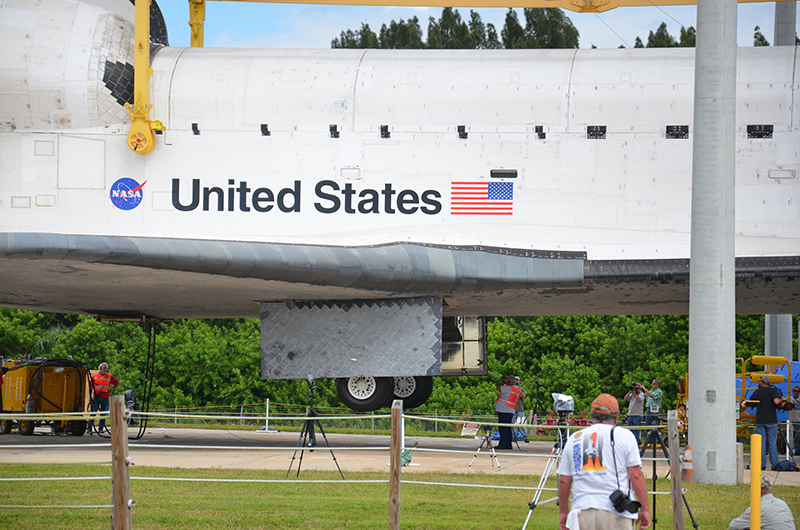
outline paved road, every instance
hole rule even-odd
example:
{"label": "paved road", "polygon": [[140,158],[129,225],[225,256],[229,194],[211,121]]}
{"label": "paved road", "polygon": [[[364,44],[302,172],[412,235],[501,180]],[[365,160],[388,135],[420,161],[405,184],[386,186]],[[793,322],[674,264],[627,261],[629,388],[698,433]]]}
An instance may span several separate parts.
{"label": "paved road", "polygon": [[[299,440],[299,433],[228,430],[213,430],[174,428],[150,428],[141,440],[133,440],[139,429],[130,428],[129,454],[136,465],[168,467],[195,468],[265,469],[280,470],[288,469]],[[404,468],[403,473],[438,472],[541,475],[553,446],[552,442],[519,443],[519,447],[511,451],[498,451],[496,461],[484,448],[473,463],[473,457],[481,442],[470,437],[452,438],[408,436],[405,446],[419,445],[412,452],[412,465]],[[16,433],[0,436],[0,462],[111,462],[110,438],[86,435],[81,437],[51,435],[48,428],[37,428],[35,435],[24,437]],[[388,471],[390,436],[383,435],[327,434],[334,456],[325,447],[325,440],[317,433],[317,450],[303,452],[302,469],[336,470],[336,463],[345,471]],[[781,473],[779,483],[800,486],[800,473]],[[664,477],[668,469],[665,461],[656,464],[658,477]],[[643,468],[647,477],[652,476],[652,462],[644,461]],[[767,470],[766,475],[774,479],[777,473]],[[295,469],[300,455],[298,451],[293,465]],[[745,471],[745,482],[749,482],[749,471]],[[646,457],[651,456],[652,450],[648,449]]]}

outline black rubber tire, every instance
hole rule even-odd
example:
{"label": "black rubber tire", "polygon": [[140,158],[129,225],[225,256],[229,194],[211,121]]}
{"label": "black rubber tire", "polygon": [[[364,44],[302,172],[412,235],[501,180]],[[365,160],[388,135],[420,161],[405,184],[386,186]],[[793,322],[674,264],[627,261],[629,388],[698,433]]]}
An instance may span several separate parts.
{"label": "black rubber tire", "polygon": [[352,377],[350,378],[338,378],[336,381],[337,392],[340,399],[344,405],[358,412],[368,412],[377,410],[385,405],[386,401],[392,397],[394,386],[394,380],[390,377]]}
{"label": "black rubber tire", "polygon": [[392,399],[401,399],[403,402],[403,410],[409,410],[415,408],[424,404],[429,398],[432,392],[433,386],[433,379],[429,376],[416,376],[412,378],[400,377],[393,378],[394,382],[393,393]]}
{"label": "black rubber tire", "polygon": [[3,420],[0,429],[3,434],[10,434],[13,428],[13,420]]}
{"label": "black rubber tire", "polygon": [[69,422],[69,427],[72,431],[72,435],[78,437],[82,436],[85,434],[87,427],[87,421],[83,420],[78,420],[80,421],[75,421]]}
{"label": "black rubber tire", "polygon": [[33,434],[35,427],[35,422],[27,420],[18,420],[18,429],[21,435],[29,435]]}

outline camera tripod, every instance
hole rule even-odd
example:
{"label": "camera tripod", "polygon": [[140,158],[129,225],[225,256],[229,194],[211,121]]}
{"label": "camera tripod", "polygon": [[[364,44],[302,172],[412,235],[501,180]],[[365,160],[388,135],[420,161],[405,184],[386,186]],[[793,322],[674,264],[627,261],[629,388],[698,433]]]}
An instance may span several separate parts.
{"label": "camera tripod", "polygon": [[548,479],[551,474],[556,468],[568,437],[569,437],[569,429],[566,425],[566,420],[564,416],[560,414],[559,424],[556,428],[556,438],[550,454],[548,458],[536,489],[532,500],[529,504],[529,511],[521,530],[525,530],[534,510],[538,505],[547,503],[558,499],[557,495],[540,503],[539,501],[543,492]]}
{"label": "camera tripod", "polygon": [[[656,492],[657,472],[656,467],[657,447],[660,446],[666,459],[669,460],[669,454],[660,429],[657,425],[648,432],[640,450],[640,456],[643,457],[649,445],[652,445],[652,459],[653,463],[652,474],[652,491]],[[695,530],[699,527],[688,504],[685,494],[682,491],[681,495],[683,502],[690,517]],[[654,530],[657,522],[656,509],[656,501],[657,495],[653,492],[651,509],[652,517],[652,528]],[[670,475],[668,471],[664,478]],[[676,450],[680,451],[678,446]]]}
{"label": "camera tripod", "polygon": [[313,377],[308,376],[309,393],[310,403],[308,411],[299,436],[298,443],[294,452],[285,478],[289,478],[288,477],[293,465],[298,450],[300,450],[300,454],[296,476],[299,477],[304,451],[309,448],[309,452],[313,452],[317,444],[315,432],[315,423],[321,433],[341,477],[344,478],[335,456],[332,450],[320,421],[315,418],[319,417],[313,407],[314,391],[317,387],[315,386]]}
{"label": "camera tripod", "polygon": [[496,461],[498,470],[500,469],[500,466],[498,457],[491,440],[493,427],[491,426],[481,425],[485,435],[482,439],[481,443],[477,449],[468,467],[470,467],[477,457],[481,450],[485,445],[487,449],[491,451],[490,457],[495,459],[492,464],[493,467]]}

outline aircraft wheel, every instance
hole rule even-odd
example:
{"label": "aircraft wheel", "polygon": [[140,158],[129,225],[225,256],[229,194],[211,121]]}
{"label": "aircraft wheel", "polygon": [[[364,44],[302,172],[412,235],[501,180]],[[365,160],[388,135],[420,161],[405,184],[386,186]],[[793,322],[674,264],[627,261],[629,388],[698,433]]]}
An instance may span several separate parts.
{"label": "aircraft wheel", "polygon": [[336,382],[337,392],[340,399],[345,405],[355,411],[362,412],[374,411],[384,406],[387,400],[391,398],[393,391],[393,378],[389,377],[351,377],[349,378],[339,378]]}
{"label": "aircraft wheel", "polygon": [[34,432],[35,426],[35,422],[28,420],[20,420],[18,423],[18,429],[21,435],[30,435]]}
{"label": "aircraft wheel", "polygon": [[391,399],[399,399],[403,400],[403,410],[409,410],[418,407],[425,403],[431,395],[433,387],[433,381],[431,376],[402,376],[400,377],[394,377],[394,391]]}
{"label": "aircraft wheel", "polygon": [[3,420],[0,429],[1,430],[3,434],[7,434],[11,433],[13,426],[13,420]]}

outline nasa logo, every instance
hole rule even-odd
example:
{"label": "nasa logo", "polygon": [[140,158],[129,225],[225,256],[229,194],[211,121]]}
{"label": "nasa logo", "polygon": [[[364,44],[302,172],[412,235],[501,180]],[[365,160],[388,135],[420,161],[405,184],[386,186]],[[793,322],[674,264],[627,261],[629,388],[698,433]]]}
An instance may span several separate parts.
{"label": "nasa logo", "polygon": [[140,184],[132,178],[124,177],[117,180],[111,187],[109,198],[114,206],[122,210],[131,210],[135,208],[141,203],[143,196],[142,189],[147,181]]}

